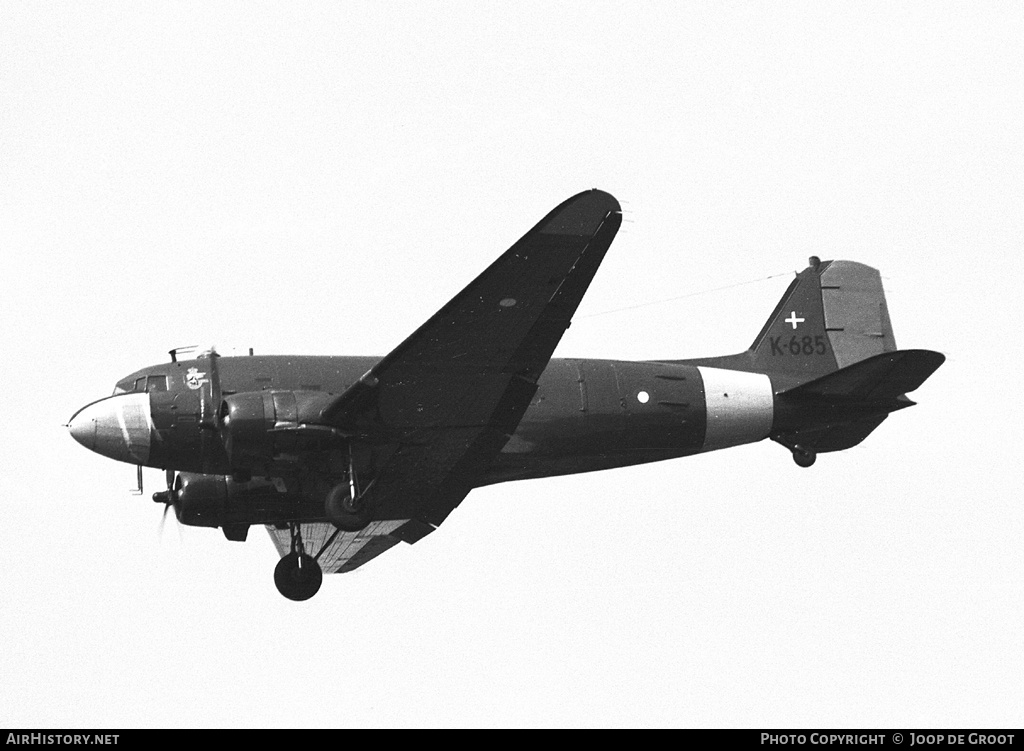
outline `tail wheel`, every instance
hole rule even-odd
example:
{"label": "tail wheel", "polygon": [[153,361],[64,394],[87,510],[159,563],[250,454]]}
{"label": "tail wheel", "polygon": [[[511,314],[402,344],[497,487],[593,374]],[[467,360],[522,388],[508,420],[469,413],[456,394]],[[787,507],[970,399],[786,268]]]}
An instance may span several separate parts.
{"label": "tail wheel", "polygon": [[792,453],[794,461],[799,467],[807,468],[813,465],[816,459],[816,454],[815,452],[798,446],[793,448]]}

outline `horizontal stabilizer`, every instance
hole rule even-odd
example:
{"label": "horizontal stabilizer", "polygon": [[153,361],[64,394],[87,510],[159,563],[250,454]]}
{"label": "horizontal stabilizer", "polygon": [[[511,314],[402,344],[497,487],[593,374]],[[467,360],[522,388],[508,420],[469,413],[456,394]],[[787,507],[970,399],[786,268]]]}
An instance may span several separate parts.
{"label": "horizontal stabilizer", "polygon": [[900,350],[876,355],[783,392],[786,398],[801,398],[870,401],[890,400],[917,389],[945,360],[944,354],[927,350]]}
{"label": "horizontal stabilizer", "polygon": [[834,424],[827,424],[795,431],[775,436],[775,440],[790,447],[796,445],[821,453],[846,450],[859,444],[887,418],[887,413]]}

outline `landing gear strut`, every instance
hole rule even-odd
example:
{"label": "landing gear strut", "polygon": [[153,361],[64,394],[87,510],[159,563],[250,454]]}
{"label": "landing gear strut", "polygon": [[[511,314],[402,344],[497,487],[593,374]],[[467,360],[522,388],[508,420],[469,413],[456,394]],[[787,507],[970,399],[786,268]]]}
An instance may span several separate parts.
{"label": "landing gear strut", "polygon": [[291,552],[281,558],[275,569],[274,576],[275,583],[280,593],[285,597],[294,601],[304,601],[315,595],[321,586],[323,574],[319,565],[313,557],[306,554],[302,540],[300,524],[294,521],[291,525]]}
{"label": "landing gear strut", "polygon": [[327,517],[338,529],[348,532],[357,532],[366,527],[372,520],[372,512],[367,494],[374,484],[375,478],[364,488],[360,488],[350,445],[348,455],[347,479],[333,487],[329,492],[325,501],[325,512]]}
{"label": "landing gear strut", "polygon": [[799,467],[807,468],[813,465],[816,459],[816,452],[795,445],[792,449],[792,453],[794,461]]}
{"label": "landing gear strut", "polygon": [[365,528],[372,518],[368,504],[358,498],[354,498],[348,483],[338,483],[328,494],[325,504],[325,509],[327,517],[335,526],[344,531],[356,532]]}

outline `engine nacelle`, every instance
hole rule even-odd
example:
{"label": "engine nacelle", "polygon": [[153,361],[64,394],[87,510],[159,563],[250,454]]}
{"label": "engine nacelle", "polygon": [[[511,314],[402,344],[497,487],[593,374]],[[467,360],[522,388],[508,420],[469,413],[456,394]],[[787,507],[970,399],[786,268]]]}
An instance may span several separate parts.
{"label": "engine nacelle", "polygon": [[[300,437],[298,427],[302,425],[316,424],[320,419],[322,410],[334,400],[334,395],[315,391],[262,391],[234,394],[224,398],[219,414],[221,435],[233,468],[260,469],[280,454],[293,452]],[[330,437],[329,429],[323,435]]]}
{"label": "engine nacelle", "polygon": [[273,524],[300,517],[314,518],[323,515],[323,504],[314,497],[307,497],[300,487],[290,488],[264,479],[254,479],[244,483],[236,482],[229,476],[188,473],[181,472],[176,477],[173,505],[178,520],[185,525],[207,527],[228,527],[234,525]]}

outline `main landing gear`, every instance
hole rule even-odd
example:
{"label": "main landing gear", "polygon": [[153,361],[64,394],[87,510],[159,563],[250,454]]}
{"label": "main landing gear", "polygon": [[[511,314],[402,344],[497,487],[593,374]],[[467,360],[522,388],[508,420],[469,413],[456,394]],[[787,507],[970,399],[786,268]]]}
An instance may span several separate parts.
{"label": "main landing gear", "polygon": [[350,443],[348,451],[347,479],[331,488],[325,500],[325,513],[329,521],[340,530],[347,532],[357,532],[365,528],[372,520],[372,511],[368,493],[376,481],[376,477],[364,488],[360,486]]}
{"label": "main landing gear", "polygon": [[361,497],[354,498],[349,483],[339,483],[328,493],[325,503],[325,511],[328,519],[338,528],[347,532],[356,532],[365,528],[372,519],[369,506]]}
{"label": "main landing gear", "polygon": [[306,554],[301,534],[301,526],[297,521],[291,524],[291,552],[281,558],[275,569],[274,576],[275,583],[280,593],[285,597],[294,601],[304,601],[314,596],[318,591],[322,583],[323,573],[316,559]]}

